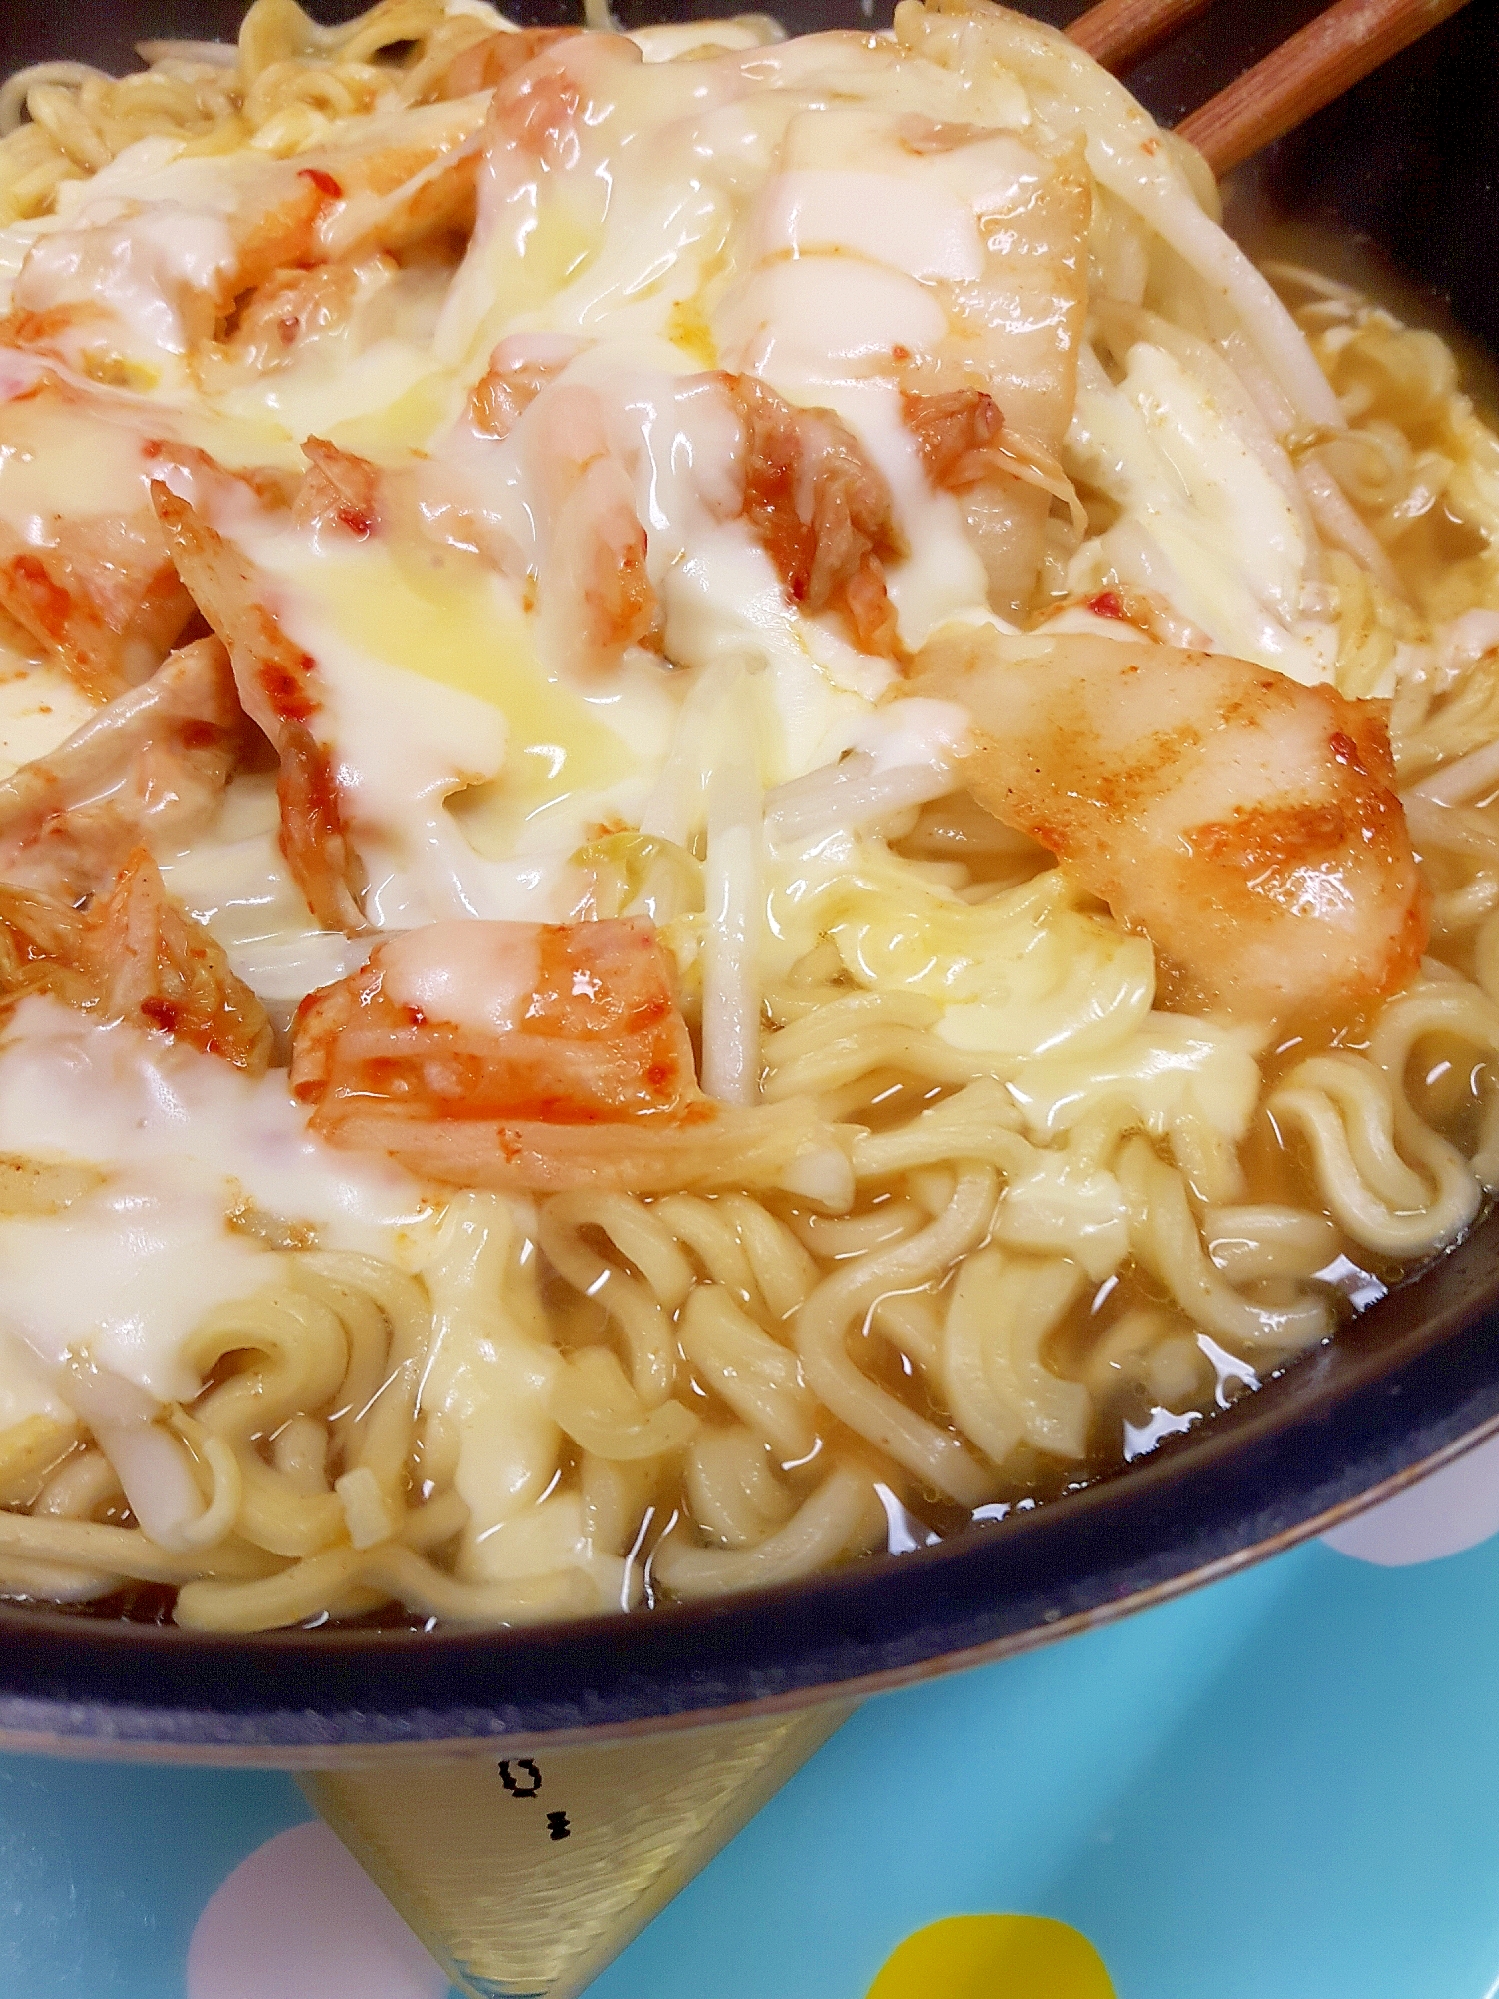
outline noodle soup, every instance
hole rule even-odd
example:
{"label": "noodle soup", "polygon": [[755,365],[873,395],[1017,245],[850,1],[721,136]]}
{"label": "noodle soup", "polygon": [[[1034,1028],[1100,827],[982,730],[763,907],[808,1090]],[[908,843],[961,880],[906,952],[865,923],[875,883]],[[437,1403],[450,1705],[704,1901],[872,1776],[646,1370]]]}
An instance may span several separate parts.
{"label": "noodle soup", "polygon": [[1254,268],[1221,232],[1203,167],[1060,37],[998,9],[902,5],[893,33],[771,41],[753,20],[588,35],[511,29],[483,5],[391,0],[342,30],[316,30],[287,0],[255,0],[235,49],[160,44],[133,79],[48,66],[7,86],[0,144],[0,608],[6,621],[0,840],[0,1573],[6,1592],[234,1631],[353,1617],[509,1623],[721,1594],[995,1522],[1159,1447],[1275,1373],[1466,1232],[1499,1173],[1491,1056],[1498,1046],[1499,443],[1463,395],[1449,348],[1301,267]]}

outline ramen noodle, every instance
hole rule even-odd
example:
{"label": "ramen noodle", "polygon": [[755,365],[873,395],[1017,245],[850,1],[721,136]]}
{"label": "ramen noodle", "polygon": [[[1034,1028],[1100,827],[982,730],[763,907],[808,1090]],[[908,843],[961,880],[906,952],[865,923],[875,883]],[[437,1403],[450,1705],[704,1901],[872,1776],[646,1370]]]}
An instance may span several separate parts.
{"label": "ramen noodle", "polygon": [[337,30],[257,0],[235,45],[150,44],[136,76],[44,64],[0,92],[0,736],[0,1586],[229,1631],[355,1617],[511,1622],[710,1596],[1005,1519],[1203,1422],[1464,1235],[1499,1170],[1499,443],[1464,397],[1443,342],[1302,269],[1256,270],[1222,232],[1204,167],[1061,37],[991,6],[901,0],[893,31],[782,39],[762,17],[620,32],[518,31],[477,0],[390,0]]}

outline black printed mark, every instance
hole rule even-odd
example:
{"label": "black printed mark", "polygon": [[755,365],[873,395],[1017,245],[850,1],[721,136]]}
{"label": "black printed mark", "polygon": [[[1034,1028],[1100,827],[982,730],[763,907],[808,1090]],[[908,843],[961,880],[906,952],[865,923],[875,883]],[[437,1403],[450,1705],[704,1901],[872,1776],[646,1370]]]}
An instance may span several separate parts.
{"label": "black printed mark", "polygon": [[559,1841],[568,1838],[571,1830],[566,1811],[552,1811],[547,1816],[550,1840]]}
{"label": "black printed mark", "polygon": [[542,1782],[541,1774],[537,1765],[532,1759],[518,1759],[513,1765],[510,1760],[501,1760],[497,1766],[505,1789],[512,1795],[522,1799],[534,1797],[539,1792]]}

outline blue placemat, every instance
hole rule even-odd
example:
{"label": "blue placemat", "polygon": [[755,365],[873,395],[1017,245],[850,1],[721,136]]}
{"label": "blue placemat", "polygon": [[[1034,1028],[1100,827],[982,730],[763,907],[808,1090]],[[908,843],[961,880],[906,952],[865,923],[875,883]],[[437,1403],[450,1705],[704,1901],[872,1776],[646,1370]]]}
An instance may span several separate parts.
{"label": "blue placemat", "polygon": [[[1499,1980],[1499,1450],[1491,1444],[1326,1544],[1309,1545],[1178,1602],[1041,1652],[876,1700],[862,1710],[592,1988],[602,1999],[861,1999],[902,1940],[949,1915],[1012,1912],[1060,1919],[1091,1943],[1121,1999],[1492,1999]],[[444,1999],[442,1977],[282,1776],[89,1765],[0,1757],[0,1996],[24,1999]]]}

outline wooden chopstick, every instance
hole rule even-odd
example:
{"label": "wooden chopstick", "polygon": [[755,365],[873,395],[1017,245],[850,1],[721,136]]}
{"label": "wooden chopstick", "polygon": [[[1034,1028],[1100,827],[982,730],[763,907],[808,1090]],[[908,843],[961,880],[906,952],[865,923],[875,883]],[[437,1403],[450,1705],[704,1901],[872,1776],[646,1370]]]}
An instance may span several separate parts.
{"label": "wooden chopstick", "polygon": [[1203,154],[1216,175],[1223,174],[1313,114],[1463,6],[1466,0],[1340,0],[1174,128]]}
{"label": "wooden chopstick", "polygon": [[1205,10],[1212,0],[1102,0],[1072,22],[1065,32],[1104,68],[1117,71],[1139,60]]}

